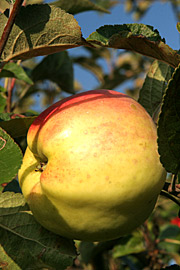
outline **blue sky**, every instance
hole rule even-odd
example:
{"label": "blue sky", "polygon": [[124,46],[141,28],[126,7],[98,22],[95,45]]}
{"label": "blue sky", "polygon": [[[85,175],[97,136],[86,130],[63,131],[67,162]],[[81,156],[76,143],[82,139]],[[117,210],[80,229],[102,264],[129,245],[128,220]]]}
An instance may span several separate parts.
{"label": "blue sky", "polygon": [[[177,20],[174,14],[171,6],[168,2],[164,3],[159,1],[155,1],[154,3],[142,19],[135,22],[142,23],[151,25],[160,32],[161,37],[165,38],[167,44],[174,49],[178,51],[180,44],[180,35],[177,30],[176,27]],[[81,28],[84,38],[86,38],[99,27],[104,25],[111,24],[115,24],[134,23],[133,17],[131,13],[126,13],[124,9],[124,4],[119,4],[111,9],[111,14],[100,14],[94,11],[85,12],[75,15],[76,20],[77,20]],[[81,83],[83,90],[88,90],[92,89],[97,86],[97,82],[95,77],[78,66],[75,66],[75,76]],[[80,54],[80,56],[83,52],[82,48],[77,48],[69,50],[70,55],[71,54],[77,55]]]}

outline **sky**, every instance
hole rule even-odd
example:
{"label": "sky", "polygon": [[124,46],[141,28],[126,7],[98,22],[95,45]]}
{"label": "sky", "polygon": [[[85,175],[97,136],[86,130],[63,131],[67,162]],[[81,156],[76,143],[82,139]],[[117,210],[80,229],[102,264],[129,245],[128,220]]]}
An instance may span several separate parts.
{"label": "sky", "polygon": [[[180,46],[180,35],[176,28],[177,20],[170,4],[167,2],[154,1],[154,4],[150,8],[142,19],[138,21],[134,21],[132,13],[125,12],[123,3],[117,5],[111,9],[111,14],[99,14],[98,12],[92,11],[85,12],[75,15],[75,17],[79,24],[81,28],[82,32],[84,38],[86,38],[93,32],[101,26],[109,24],[114,25],[114,24],[135,23],[140,23],[147,24],[152,26],[159,31],[162,38],[165,38],[167,44],[173,49],[178,50]],[[88,90],[92,89],[98,85],[98,83],[96,79],[91,73],[87,72],[77,65],[74,70],[75,74],[75,78],[79,79],[84,90]],[[68,53],[75,55],[81,55],[85,51],[81,48],[76,48],[74,49],[70,49]]]}

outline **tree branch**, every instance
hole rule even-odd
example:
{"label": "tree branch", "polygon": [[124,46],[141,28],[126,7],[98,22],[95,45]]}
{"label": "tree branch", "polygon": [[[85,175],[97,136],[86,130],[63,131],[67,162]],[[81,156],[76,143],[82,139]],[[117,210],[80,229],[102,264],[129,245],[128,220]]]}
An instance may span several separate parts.
{"label": "tree branch", "polygon": [[1,56],[7,41],[10,33],[12,29],[13,25],[15,21],[15,19],[18,13],[23,2],[23,0],[16,0],[15,4],[14,2],[13,8],[6,25],[3,32],[2,36],[0,40],[0,58]]}

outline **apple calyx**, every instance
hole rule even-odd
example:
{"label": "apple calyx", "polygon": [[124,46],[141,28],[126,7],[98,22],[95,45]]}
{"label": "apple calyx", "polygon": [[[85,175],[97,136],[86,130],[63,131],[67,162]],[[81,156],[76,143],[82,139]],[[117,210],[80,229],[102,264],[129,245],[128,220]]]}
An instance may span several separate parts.
{"label": "apple calyx", "polygon": [[40,164],[38,164],[35,170],[37,172],[38,171],[39,172],[43,172],[45,169],[47,165],[47,162],[40,162]]}

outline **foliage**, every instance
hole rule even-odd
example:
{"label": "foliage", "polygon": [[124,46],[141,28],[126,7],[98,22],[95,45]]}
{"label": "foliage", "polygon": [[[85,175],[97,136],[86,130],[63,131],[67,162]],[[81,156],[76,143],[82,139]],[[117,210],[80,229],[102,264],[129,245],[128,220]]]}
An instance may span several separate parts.
{"label": "foliage", "polygon": [[[110,13],[111,8],[117,5],[119,1],[105,0],[92,0],[68,1],[60,0],[45,4],[43,0],[30,0],[24,1],[2,0],[0,6],[0,142],[0,268],[5,270],[18,269],[90,269],[94,270],[131,269],[179,269],[180,259],[180,225],[178,214],[180,203],[179,197],[180,185],[179,181],[180,139],[180,111],[179,106],[180,64],[180,56],[179,52],[169,47],[165,40],[153,26],[136,23],[130,24],[108,25],[101,26],[85,39],[74,15],[78,13],[90,11],[102,13]],[[37,223],[24,200],[17,179],[17,173],[21,165],[24,151],[26,147],[26,136],[29,127],[38,113],[57,100],[81,90],[81,83],[74,78],[74,67],[79,66],[97,78],[97,88],[114,89],[131,80],[133,85],[126,89],[126,93],[134,97],[144,107],[154,120],[158,127],[158,141],[160,160],[168,173],[168,177],[158,202],[156,209],[147,222],[130,235],[119,239],[102,243],[89,243],[70,240],[58,236],[47,231]],[[123,3],[127,12],[131,12],[136,20],[143,16],[148,10],[154,1],[145,0],[139,1],[127,0]],[[169,1],[172,6],[178,21],[180,16],[178,1]],[[81,47],[81,55],[72,55],[68,49]],[[106,64],[108,71],[105,71],[101,61]],[[180,31],[180,23],[177,23],[177,31]],[[173,260],[174,265],[168,265]],[[36,100],[40,96],[40,103]]]}

